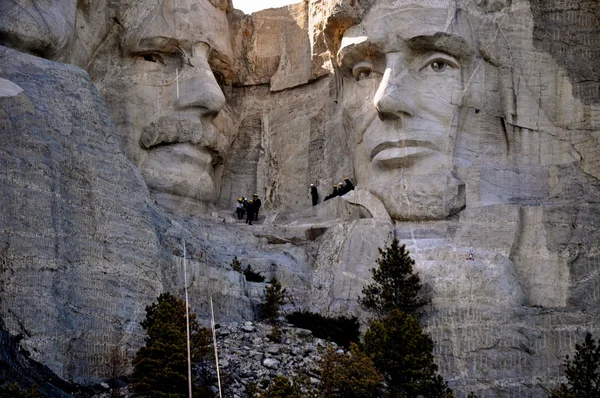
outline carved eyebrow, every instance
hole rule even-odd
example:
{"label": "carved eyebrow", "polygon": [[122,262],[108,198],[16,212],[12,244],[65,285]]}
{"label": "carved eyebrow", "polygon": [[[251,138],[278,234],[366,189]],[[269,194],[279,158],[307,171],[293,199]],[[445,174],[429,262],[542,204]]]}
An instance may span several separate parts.
{"label": "carved eyebrow", "polygon": [[373,58],[382,57],[384,54],[382,50],[380,45],[367,40],[357,43],[353,43],[343,47],[338,51],[338,63],[342,64],[346,64],[349,62],[353,63],[359,60],[363,60],[367,58]]}
{"label": "carved eyebrow", "polygon": [[[176,39],[168,37],[153,37],[151,38],[143,38],[137,43],[136,47],[136,51],[149,51],[156,50],[169,51],[173,51],[181,47],[182,43]],[[184,45],[188,43],[183,43]]]}
{"label": "carved eyebrow", "polygon": [[474,49],[467,43],[465,39],[458,35],[441,32],[439,32],[432,35],[414,37],[406,41],[407,46],[413,51],[419,51],[424,52],[434,50],[445,52],[459,59],[468,60],[474,55]]}

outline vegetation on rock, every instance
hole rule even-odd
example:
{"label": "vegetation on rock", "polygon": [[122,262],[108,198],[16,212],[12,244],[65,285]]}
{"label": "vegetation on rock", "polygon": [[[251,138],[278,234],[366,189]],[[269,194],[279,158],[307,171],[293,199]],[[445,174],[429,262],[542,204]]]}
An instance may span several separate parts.
{"label": "vegetation on rock", "polygon": [[394,239],[390,246],[383,249],[379,248],[380,257],[376,261],[379,267],[370,269],[374,282],[364,287],[362,291],[363,296],[359,298],[359,303],[363,309],[379,316],[385,316],[395,310],[408,314],[416,315],[421,308],[428,303],[418,296],[421,286],[418,274],[413,272],[414,261],[410,256],[404,245],[400,246],[398,240]]}
{"label": "vegetation on rock", "polygon": [[418,274],[413,272],[414,263],[404,245],[400,246],[398,240],[394,239],[390,246],[380,249],[380,256],[376,261],[379,267],[371,269],[374,282],[366,286],[362,291],[364,296],[358,299],[362,308],[373,313],[376,317],[370,324],[363,338],[363,349],[373,360],[374,364],[384,377],[390,398],[421,396],[441,398],[452,397],[452,392],[437,371],[432,352],[434,345],[430,337],[423,330],[416,317],[422,307],[428,302],[419,297],[421,286]]}
{"label": "vegetation on rock", "polygon": [[267,390],[260,393],[260,398],[299,398],[303,397],[300,387],[298,383],[292,383],[287,377],[283,376],[275,376],[272,380]]}
{"label": "vegetation on rock", "polygon": [[8,383],[0,386],[0,397],[21,398],[39,398],[40,395],[35,385],[27,389],[22,389],[18,383],[9,384]]}
{"label": "vegetation on rock", "polygon": [[249,263],[248,265],[244,271],[244,275],[247,281],[252,282],[257,282],[261,283],[265,281],[265,277],[259,273],[254,271]]}
{"label": "vegetation on rock", "polygon": [[242,265],[240,261],[238,259],[236,255],[232,261],[231,266],[233,270],[239,273],[243,273]]}
{"label": "vegetation on rock", "polygon": [[562,384],[555,390],[551,393],[553,398],[576,398],[580,397],[593,398],[600,398],[600,338],[597,344],[589,331],[585,337],[583,344],[576,344],[576,351],[575,356],[572,361],[567,354],[565,361],[565,374],[569,384]]}
{"label": "vegetation on rock", "polygon": [[379,373],[370,357],[361,352],[356,344],[351,344],[349,354],[336,352],[331,346],[322,358],[320,372],[321,381],[318,388],[319,392],[318,396],[322,398],[374,398],[383,396],[382,385],[384,380],[381,374]]}
{"label": "vegetation on rock", "polygon": [[452,397],[451,393],[442,377],[438,375],[432,352],[434,344],[430,337],[424,333],[418,321],[414,316],[395,310],[384,318],[372,322],[364,336],[364,351],[372,357],[375,365],[384,375],[391,397],[415,397],[420,395],[428,397]]}
{"label": "vegetation on rock", "polygon": [[[169,293],[163,293],[158,298],[156,302],[146,308],[146,316],[141,324],[146,332],[145,345],[139,349],[133,361],[132,386],[136,396],[161,397],[188,397],[188,377],[186,327],[186,306],[184,301],[175,297]],[[211,352],[211,332],[198,324],[195,314],[190,314],[190,337],[191,359],[193,364],[198,364],[207,359]],[[193,388],[196,396],[214,396],[205,383],[195,382]]]}
{"label": "vegetation on rock", "polygon": [[287,321],[298,327],[311,330],[314,336],[332,341],[339,345],[349,348],[352,342],[356,343],[360,342],[359,323],[357,317],[347,317],[343,316],[333,317],[327,317],[319,314],[306,311],[296,311],[286,316]]}
{"label": "vegetation on rock", "polygon": [[279,317],[280,309],[284,303],[286,295],[286,289],[282,287],[281,283],[274,276],[269,282],[269,284],[266,288],[266,292],[265,301],[260,304],[260,308],[261,314],[262,319],[269,321],[275,321]]}

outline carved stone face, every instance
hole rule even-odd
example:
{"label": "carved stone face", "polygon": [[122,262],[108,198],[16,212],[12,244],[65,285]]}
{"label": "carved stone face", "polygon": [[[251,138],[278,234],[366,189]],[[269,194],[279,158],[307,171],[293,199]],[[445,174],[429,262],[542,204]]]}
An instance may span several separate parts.
{"label": "carved stone face", "polygon": [[460,33],[460,21],[450,19],[446,1],[431,1],[425,6],[407,1],[381,1],[376,3],[361,23],[345,32],[339,53],[340,64],[345,77],[343,100],[345,124],[352,129],[358,144],[355,156],[355,167],[359,187],[367,189],[382,200],[393,219],[431,219],[444,218],[464,205],[464,188],[453,172],[454,147],[461,122],[461,108],[464,104],[465,94],[470,88],[468,82],[473,62],[473,50],[465,35]]}
{"label": "carved stone face", "polygon": [[52,59],[65,47],[73,33],[76,7],[76,0],[11,0],[7,1],[0,1],[0,44],[22,51],[43,57]]}
{"label": "carved stone face", "polygon": [[111,68],[104,78],[105,95],[121,137],[125,153],[139,168],[149,188],[155,193],[158,200],[169,206],[181,200],[206,204],[214,201],[220,178],[222,158],[229,146],[228,139],[221,133],[219,113],[225,104],[225,98],[220,85],[228,75],[232,52],[225,12],[213,6],[208,0],[192,1],[174,1],[144,2],[145,7],[129,10],[124,21],[125,31],[121,41],[123,50],[118,67]]}

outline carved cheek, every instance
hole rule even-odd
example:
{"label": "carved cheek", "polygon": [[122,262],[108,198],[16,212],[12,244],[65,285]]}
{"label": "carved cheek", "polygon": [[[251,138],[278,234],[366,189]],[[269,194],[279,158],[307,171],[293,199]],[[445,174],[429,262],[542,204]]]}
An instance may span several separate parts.
{"label": "carved cheek", "polygon": [[353,79],[346,79],[344,82],[344,92],[342,105],[344,110],[344,116],[354,131],[361,136],[365,131],[369,125],[377,115],[373,102],[374,95],[378,88],[380,79],[374,78],[369,79],[357,82]]}
{"label": "carved cheek", "polygon": [[442,73],[437,76],[428,76],[420,81],[419,96],[419,102],[421,110],[432,116],[446,126],[450,125],[455,115],[457,109],[461,104],[463,95],[459,69],[446,73]]}

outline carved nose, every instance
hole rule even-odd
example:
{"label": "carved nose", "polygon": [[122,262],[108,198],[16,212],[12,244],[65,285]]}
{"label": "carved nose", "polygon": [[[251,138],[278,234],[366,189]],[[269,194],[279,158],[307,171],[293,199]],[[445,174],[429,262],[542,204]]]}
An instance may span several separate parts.
{"label": "carved nose", "polygon": [[416,104],[415,99],[416,93],[411,92],[404,85],[393,83],[386,83],[384,87],[380,87],[374,98],[375,106],[378,112],[380,119],[395,119],[399,118],[403,115],[413,116],[415,114]]}
{"label": "carved nose", "polygon": [[410,89],[412,77],[408,73],[407,65],[402,58],[401,54],[396,54],[396,58],[391,56],[379,87],[374,97],[374,104],[379,116],[381,120],[390,119],[396,119],[406,115],[411,116],[415,115],[417,106],[416,99],[418,94],[414,88]]}
{"label": "carved nose", "polygon": [[203,116],[216,116],[225,105],[226,100],[220,87],[208,63],[205,60],[194,67],[193,76],[179,82],[180,90],[180,98],[178,102],[179,107],[186,108],[199,108]]}

